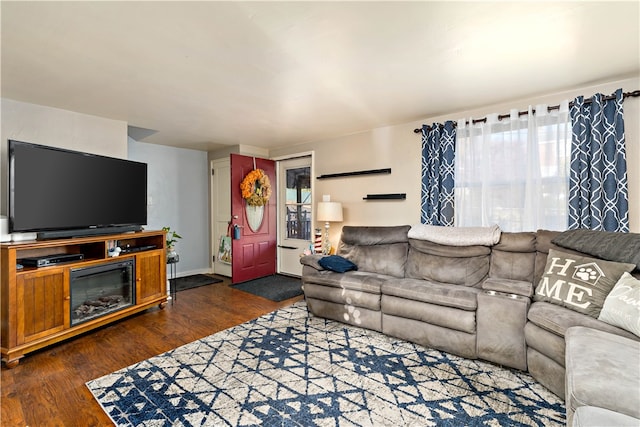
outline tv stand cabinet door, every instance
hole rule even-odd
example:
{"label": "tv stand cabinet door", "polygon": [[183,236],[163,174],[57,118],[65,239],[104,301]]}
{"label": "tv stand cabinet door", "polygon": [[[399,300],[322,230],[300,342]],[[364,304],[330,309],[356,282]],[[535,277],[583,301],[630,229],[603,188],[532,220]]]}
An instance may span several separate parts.
{"label": "tv stand cabinet door", "polygon": [[165,251],[161,250],[155,250],[136,255],[136,291],[137,295],[136,304],[139,305],[166,296],[166,258]]}
{"label": "tv stand cabinet door", "polygon": [[61,331],[67,328],[70,323],[70,306],[69,279],[68,270],[64,268],[55,268],[29,273],[18,274],[16,278],[17,316],[17,332],[16,337],[18,345],[25,344]]}

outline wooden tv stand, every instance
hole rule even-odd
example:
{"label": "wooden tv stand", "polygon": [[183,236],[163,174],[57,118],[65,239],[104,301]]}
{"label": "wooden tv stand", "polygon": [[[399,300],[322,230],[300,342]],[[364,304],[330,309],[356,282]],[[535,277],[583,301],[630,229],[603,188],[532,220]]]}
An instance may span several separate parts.
{"label": "wooden tv stand", "polygon": [[[1,243],[0,248],[0,281],[1,357],[8,368],[15,367],[25,354],[63,340],[94,329],[144,310],[156,304],[164,308],[167,302],[166,283],[166,239],[164,231],[143,231],[133,233],[55,240]],[[99,265],[132,258],[135,262],[135,304],[73,326],[71,320],[70,274],[72,269]],[[39,257],[54,254],[83,254],[84,259],[41,267],[29,267],[17,268],[17,260],[29,257]],[[124,253],[117,257],[109,257],[108,248],[116,240],[121,247],[137,248],[155,246],[141,251]]]}

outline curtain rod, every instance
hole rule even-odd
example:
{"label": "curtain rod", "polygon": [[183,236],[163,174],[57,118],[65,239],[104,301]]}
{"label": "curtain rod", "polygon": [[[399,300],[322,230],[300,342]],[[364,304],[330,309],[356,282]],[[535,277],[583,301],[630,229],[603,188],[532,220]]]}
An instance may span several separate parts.
{"label": "curtain rod", "polygon": [[[629,97],[636,97],[640,96],[640,90],[635,90],[635,91],[623,93],[623,99]],[[471,124],[481,123],[485,123],[487,121],[486,117],[478,119],[472,119]],[[549,111],[560,109],[560,105],[555,105],[553,106],[548,106],[547,109]],[[510,114],[505,114],[501,115],[498,115],[498,120],[502,120],[511,116]],[[616,98],[615,95],[609,95],[602,98],[604,100],[611,100]],[[517,116],[527,115],[529,111],[519,111]],[[414,133],[419,133],[423,130],[420,128],[414,129]],[[587,99],[583,102],[586,104],[590,104],[592,101],[591,99]],[[574,102],[572,100],[569,104],[569,106],[573,106]],[[427,126],[427,130],[431,130],[431,126]],[[457,126],[456,121],[452,125]],[[536,109],[533,109],[534,114]]]}

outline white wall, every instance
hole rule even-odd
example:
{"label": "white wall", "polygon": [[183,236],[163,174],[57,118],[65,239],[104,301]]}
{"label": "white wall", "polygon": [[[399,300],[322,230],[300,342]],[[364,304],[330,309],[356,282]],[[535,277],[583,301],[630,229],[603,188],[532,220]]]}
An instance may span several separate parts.
{"label": "white wall", "polygon": [[114,157],[127,159],[127,122],[115,120],[84,114],[2,98],[0,102],[1,134],[0,144],[1,158],[0,164],[1,190],[1,213],[6,216],[7,210],[7,183],[8,177],[6,169],[7,161],[7,140],[11,139]]}
{"label": "white wall", "polygon": [[7,140],[12,139],[120,158],[128,158],[149,164],[149,194],[153,203],[148,208],[148,229],[158,229],[167,224],[184,236],[177,246],[182,258],[176,269],[179,275],[210,271],[209,256],[209,219],[208,165],[206,152],[145,144],[128,139],[126,122],[1,98],[1,137],[0,148],[3,156],[0,163],[1,191],[1,213],[6,216],[7,186]]}
{"label": "white wall", "polygon": [[[625,92],[640,89],[640,78],[632,78],[624,80],[604,83],[565,91],[534,98],[526,99],[428,118],[409,123],[384,127],[342,137],[271,150],[271,158],[279,158],[303,152],[314,151],[314,176],[325,174],[391,167],[392,174],[320,180],[314,180],[314,198],[316,202],[321,201],[324,194],[330,194],[331,200],[342,202],[344,207],[344,223],[331,226],[332,241],[337,241],[342,225],[373,225],[414,224],[420,221],[421,137],[412,131],[424,124],[471,117],[480,118],[492,113],[505,113],[512,109],[526,110],[529,105],[544,104],[553,105],[565,99],[572,99],[579,95],[589,97],[598,92],[609,94],[622,87]],[[631,231],[640,233],[640,98],[626,98],[624,103],[626,143],[627,153]],[[407,193],[406,201],[363,201],[362,197],[369,193]]]}
{"label": "white wall", "polygon": [[[329,174],[376,169],[391,168],[391,175],[372,175],[314,180],[312,184],[315,203],[322,201],[322,195],[329,195],[331,200],[343,203],[343,224],[331,224],[330,239],[334,244],[338,241],[342,225],[397,225],[418,223],[420,219],[420,189],[421,157],[420,138],[414,134],[410,125],[402,125],[379,128],[339,138],[304,144],[293,147],[269,151],[272,158],[280,158],[299,153],[313,151],[313,173],[315,177],[325,174]],[[362,200],[368,194],[381,194],[384,193],[406,193],[406,200],[370,201]],[[324,224],[317,223],[316,228],[324,229]]]}
{"label": "white wall", "polygon": [[209,172],[207,152],[158,145],[139,142],[129,138],[128,147],[128,159],[148,163],[148,196],[151,203],[148,207],[148,229],[160,229],[165,226],[169,226],[183,237],[176,243],[176,249],[180,256],[180,261],[177,265],[177,276],[185,276],[191,274],[210,272],[210,239],[209,210]]}

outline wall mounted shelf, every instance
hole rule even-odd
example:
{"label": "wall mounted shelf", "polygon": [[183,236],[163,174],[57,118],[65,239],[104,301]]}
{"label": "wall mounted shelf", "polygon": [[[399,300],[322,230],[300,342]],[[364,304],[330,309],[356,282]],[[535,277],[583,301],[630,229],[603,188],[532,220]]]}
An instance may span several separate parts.
{"label": "wall mounted shelf", "polygon": [[369,194],[365,197],[363,197],[363,200],[405,200],[406,198],[406,193],[392,193],[388,194]]}
{"label": "wall mounted shelf", "polygon": [[322,179],[339,178],[346,177],[367,175],[378,174],[391,174],[391,168],[385,168],[383,169],[378,169],[368,170],[349,172],[330,174],[324,174],[316,178],[318,179]]}

